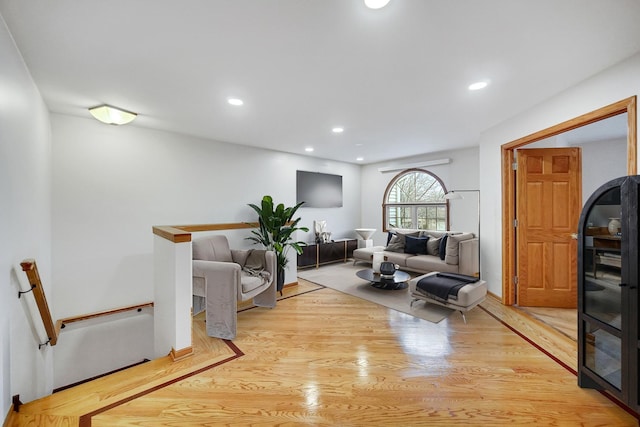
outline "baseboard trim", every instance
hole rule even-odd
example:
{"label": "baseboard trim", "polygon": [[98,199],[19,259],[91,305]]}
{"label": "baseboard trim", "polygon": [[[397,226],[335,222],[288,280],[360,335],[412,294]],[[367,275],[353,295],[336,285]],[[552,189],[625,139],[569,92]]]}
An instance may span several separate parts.
{"label": "baseboard trim", "polygon": [[120,368],[98,375],[89,378],[70,384],[53,389],[52,393],[56,393],[76,386],[85,383],[98,379],[123,370],[151,361],[145,358],[142,361]]}
{"label": "baseboard trim", "polygon": [[9,411],[4,418],[3,427],[8,427],[13,425],[17,425],[18,424],[13,421],[13,418],[17,416],[17,410],[15,409],[13,404],[9,407]]}
{"label": "baseboard trim", "polygon": [[191,346],[178,350],[176,350],[172,347],[170,354],[169,354],[171,358],[174,362],[177,361],[181,360],[194,354],[194,351],[192,346]]}

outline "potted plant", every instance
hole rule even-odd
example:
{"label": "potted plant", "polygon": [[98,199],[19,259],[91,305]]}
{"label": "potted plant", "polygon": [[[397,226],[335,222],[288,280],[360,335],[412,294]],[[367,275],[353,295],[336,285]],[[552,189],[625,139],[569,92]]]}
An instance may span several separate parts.
{"label": "potted plant", "polygon": [[274,205],[273,200],[271,196],[266,195],[263,198],[260,206],[253,204],[248,205],[255,210],[258,215],[259,226],[258,230],[251,230],[253,235],[246,238],[253,241],[257,244],[261,244],[268,250],[272,250],[276,253],[277,263],[277,290],[281,292],[284,284],[284,272],[288,262],[287,256],[289,249],[293,248],[298,254],[302,254],[302,247],[306,245],[304,242],[296,241],[292,238],[292,234],[299,230],[307,232],[309,228],[297,226],[301,218],[292,219],[298,208],[305,202],[301,202],[292,207],[286,207],[282,204]]}

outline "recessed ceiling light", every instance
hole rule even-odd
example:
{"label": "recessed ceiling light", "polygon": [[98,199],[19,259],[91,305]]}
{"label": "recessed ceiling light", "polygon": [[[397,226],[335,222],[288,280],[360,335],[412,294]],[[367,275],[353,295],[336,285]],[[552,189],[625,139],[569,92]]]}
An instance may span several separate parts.
{"label": "recessed ceiling light", "polygon": [[228,98],[227,101],[230,105],[238,106],[242,106],[244,103],[241,99],[237,98]]}
{"label": "recessed ceiling light", "polygon": [[308,152],[313,152],[314,150],[314,148],[312,147],[309,147],[305,148],[305,151]]}
{"label": "recessed ceiling light", "polygon": [[488,83],[487,81],[478,81],[480,82],[476,82],[468,86],[468,89],[473,91],[474,90],[479,90],[484,88],[487,87]]}
{"label": "recessed ceiling light", "polygon": [[362,157],[358,157],[357,156],[356,161],[362,161],[365,159]]}
{"label": "recessed ceiling light", "polygon": [[334,127],[333,129],[332,127],[332,132],[337,133],[341,133],[345,130],[344,129],[343,127]]}
{"label": "recessed ceiling light", "polygon": [[102,122],[107,124],[120,125],[126,124],[134,120],[137,116],[137,114],[132,112],[126,111],[119,108],[107,105],[102,105],[90,108],[88,108],[93,117]]}
{"label": "recessed ceiling light", "polygon": [[390,0],[364,0],[365,5],[370,8],[373,9],[379,9],[385,6],[389,3]]}

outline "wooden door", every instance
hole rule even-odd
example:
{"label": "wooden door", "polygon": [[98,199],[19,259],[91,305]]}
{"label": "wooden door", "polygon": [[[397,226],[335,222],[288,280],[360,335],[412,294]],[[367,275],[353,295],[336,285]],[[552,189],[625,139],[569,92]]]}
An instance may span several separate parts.
{"label": "wooden door", "polygon": [[517,244],[517,305],[524,306],[571,308],[577,308],[577,241],[575,237],[581,209],[581,154],[579,148],[553,148],[549,149],[518,149],[517,154],[516,216],[517,220],[516,236]]}

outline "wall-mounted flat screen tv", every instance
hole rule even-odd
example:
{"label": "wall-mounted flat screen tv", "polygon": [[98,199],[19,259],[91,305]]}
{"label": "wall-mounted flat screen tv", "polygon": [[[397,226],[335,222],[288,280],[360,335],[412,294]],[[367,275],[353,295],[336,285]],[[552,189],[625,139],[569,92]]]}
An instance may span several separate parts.
{"label": "wall-mounted flat screen tv", "polygon": [[330,174],[303,171],[297,170],[296,185],[297,203],[304,201],[303,207],[326,208],[343,207],[342,192],[342,176]]}

